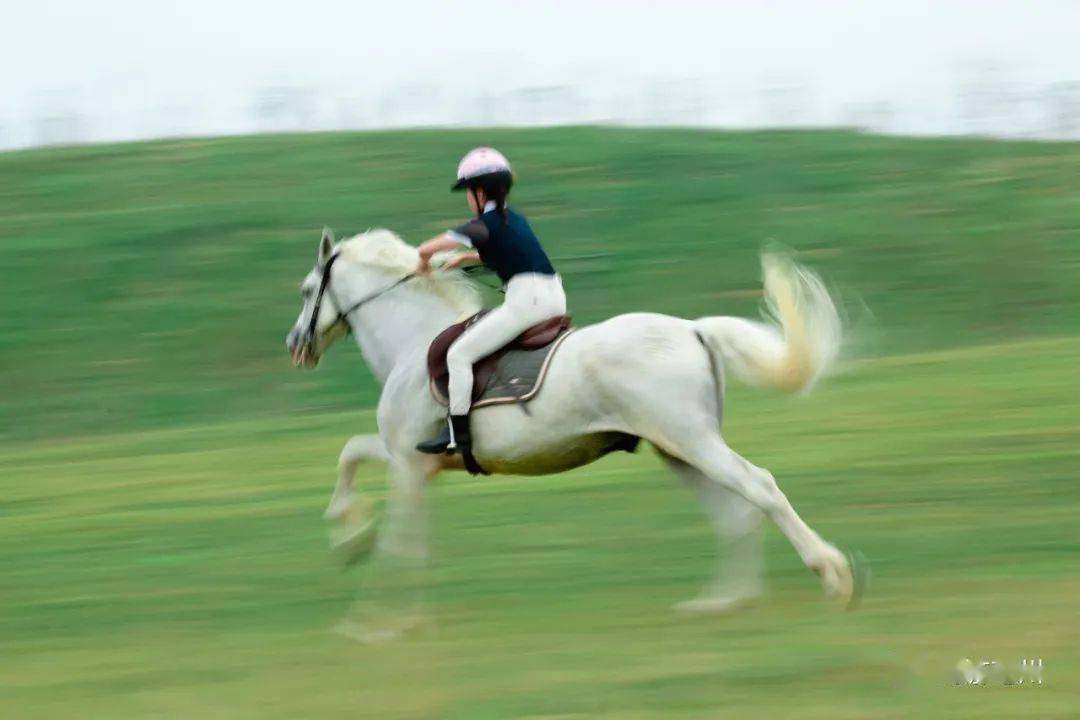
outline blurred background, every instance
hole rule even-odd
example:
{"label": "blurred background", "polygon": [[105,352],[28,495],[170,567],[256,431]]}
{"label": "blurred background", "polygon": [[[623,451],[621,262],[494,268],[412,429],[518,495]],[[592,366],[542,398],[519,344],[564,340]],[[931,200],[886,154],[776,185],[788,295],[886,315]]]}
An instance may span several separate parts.
{"label": "blurred background", "polygon": [[[1080,14],[1075,2],[782,2],[763,4],[536,2],[528,4],[111,2],[43,2],[6,8],[0,38],[0,511],[0,715],[7,717],[576,717],[691,718],[758,713],[779,717],[1074,717],[1079,706],[1080,395],[1080,47],[1072,39]],[[572,312],[581,324],[629,311],[756,316],[760,305],[759,250],[771,242],[789,246],[833,288],[851,329],[843,372],[801,399],[730,387],[724,434],[737,451],[773,472],[797,509],[827,538],[869,556],[876,576],[859,612],[836,613],[778,532],[767,530],[767,597],[732,617],[686,620],[667,608],[698,591],[715,561],[711,534],[694,501],[646,450],[551,478],[447,478],[433,489],[435,552],[428,600],[435,627],[401,644],[361,647],[328,631],[364,591],[365,569],[343,574],[327,551],[321,516],[341,445],[352,433],[373,432],[378,388],[354,347],[342,342],[313,374],[293,370],[283,346],[324,224],[342,236],[385,225],[415,244],[465,218],[463,199],[446,191],[460,155],[480,143],[499,147],[517,169],[515,196],[563,273]],[[1045,659],[1043,688],[952,688],[960,658]],[[362,489],[382,496],[382,470],[362,470]]]}
{"label": "blurred background", "polygon": [[113,0],[92,4],[47,0],[11,6],[0,29],[0,148],[141,138],[430,126],[518,126],[594,124],[695,127],[846,127],[906,135],[976,134],[1060,139],[1080,137],[1080,53],[1072,36],[1080,11],[1071,0],[1018,1],[840,0],[704,6],[691,0],[567,3],[548,0],[493,6],[425,0],[391,3],[355,3],[315,0],[300,6],[279,2],[188,0],[184,2]]}

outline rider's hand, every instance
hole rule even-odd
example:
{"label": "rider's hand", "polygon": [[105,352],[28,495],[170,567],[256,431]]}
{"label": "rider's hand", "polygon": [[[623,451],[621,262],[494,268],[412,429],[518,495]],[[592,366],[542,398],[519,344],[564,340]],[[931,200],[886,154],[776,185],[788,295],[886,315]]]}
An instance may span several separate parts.
{"label": "rider's hand", "polygon": [[442,269],[449,270],[460,267],[468,263],[478,261],[480,256],[476,253],[459,253],[450,258],[441,265]]}
{"label": "rider's hand", "polygon": [[419,256],[419,261],[415,273],[421,276],[425,276],[429,275],[431,271],[430,262],[430,257],[421,252]]}
{"label": "rider's hand", "polygon": [[444,233],[423,243],[419,248],[419,262],[416,271],[417,275],[428,275],[431,271],[431,259],[437,253],[457,249],[461,245]]}

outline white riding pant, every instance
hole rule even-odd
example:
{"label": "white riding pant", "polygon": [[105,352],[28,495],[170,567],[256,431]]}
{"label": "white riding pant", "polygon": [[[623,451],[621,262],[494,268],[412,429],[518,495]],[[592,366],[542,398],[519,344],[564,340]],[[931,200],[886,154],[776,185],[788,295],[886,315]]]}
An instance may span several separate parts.
{"label": "white riding pant", "polygon": [[560,277],[556,275],[522,273],[512,277],[506,287],[505,299],[502,305],[492,310],[466,331],[449,349],[447,356],[449,376],[449,409],[451,414],[462,415],[469,413],[473,382],[473,363],[499,350],[533,325],[566,313],[566,300]]}

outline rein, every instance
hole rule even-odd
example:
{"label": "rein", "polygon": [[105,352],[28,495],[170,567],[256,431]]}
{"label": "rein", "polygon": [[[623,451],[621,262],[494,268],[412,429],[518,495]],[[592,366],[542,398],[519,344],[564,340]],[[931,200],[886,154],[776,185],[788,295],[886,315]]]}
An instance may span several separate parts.
{"label": "rein", "polygon": [[344,321],[349,332],[353,331],[348,316],[363,305],[374,300],[416,276],[414,272],[400,278],[391,284],[373,293],[354,303],[346,309],[342,311],[341,306],[333,296],[333,292],[330,285],[331,270],[341,253],[334,253],[327,261],[324,267],[319,287],[306,335],[306,342],[311,343],[314,339],[319,316],[324,297],[328,292],[338,314],[331,326]]}

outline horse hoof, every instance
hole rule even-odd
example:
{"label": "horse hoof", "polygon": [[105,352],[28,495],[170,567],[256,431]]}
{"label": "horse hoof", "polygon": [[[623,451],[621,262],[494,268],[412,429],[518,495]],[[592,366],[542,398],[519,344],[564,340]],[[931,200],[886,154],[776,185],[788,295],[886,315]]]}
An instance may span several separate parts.
{"label": "horse hoof", "polygon": [[346,567],[353,565],[368,558],[375,548],[378,534],[377,521],[374,517],[358,526],[344,528],[341,532],[335,534],[331,543],[332,552],[339,558]]}
{"label": "horse hoof", "polygon": [[871,576],[871,566],[869,561],[863,553],[856,551],[848,554],[848,558],[853,576],[853,590],[846,606],[848,610],[857,609],[869,587]]}
{"label": "horse hoof", "polygon": [[380,644],[394,641],[400,638],[403,634],[400,630],[389,628],[372,628],[352,621],[342,621],[333,628],[333,632],[347,639],[364,644]]}
{"label": "horse hoof", "polygon": [[365,644],[380,644],[398,641],[415,634],[431,629],[434,625],[432,618],[423,614],[410,614],[393,620],[385,618],[380,622],[366,623],[348,619],[343,620],[333,627],[333,632],[348,639]]}
{"label": "horse hoof", "polygon": [[677,603],[672,607],[676,612],[687,615],[724,615],[744,609],[753,603],[758,595],[721,595],[717,596],[701,597]]}
{"label": "horse hoof", "polygon": [[328,505],[323,514],[323,519],[328,522],[335,522],[344,519],[351,508],[351,503],[347,502],[335,501]]}
{"label": "horse hoof", "polygon": [[820,578],[826,596],[844,606],[849,606],[855,594],[855,586],[852,568],[849,558],[835,548],[830,546],[822,556],[807,566]]}

